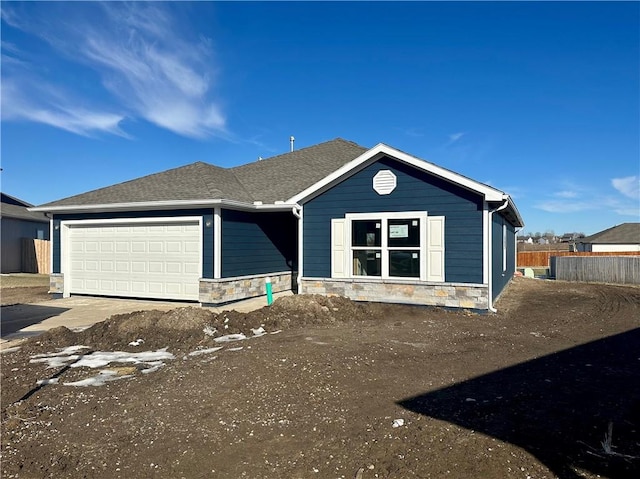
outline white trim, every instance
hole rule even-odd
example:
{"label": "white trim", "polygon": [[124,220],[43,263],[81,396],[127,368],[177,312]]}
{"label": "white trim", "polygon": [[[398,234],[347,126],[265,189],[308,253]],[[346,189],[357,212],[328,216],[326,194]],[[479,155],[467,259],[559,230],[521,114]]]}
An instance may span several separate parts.
{"label": "white trim", "polygon": [[506,272],[507,268],[507,226],[503,218],[502,225],[502,271],[503,277]]}
{"label": "white trim", "polygon": [[214,207],[214,220],[213,224],[214,232],[213,256],[214,266],[214,278],[217,279],[221,277],[222,255],[222,246],[221,242],[222,236],[222,230],[221,207]]}
{"label": "white trim", "polygon": [[70,271],[70,257],[69,232],[71,227],[108,225],[129,224],[173,223],[186,222],[196,222],[200,228],[199,240],[200,246],[200,254],[199,262],[200,276],[202,276],[203,239],[202,238],[203,221],[201,216],[179,216],[175,217],[159,217],[129,218],[97,219],[73,220],[60,220],[60,273],[64,276],[63,297],[65,298],[70,297],[70,291],[72,276],[66,272]]}
{"label": "white trim", "polygon": [[186,208],[195,208],[217,206],[225,207],[229,209],[248,210],[270,210],[283,211],[290,210],[296,203],[281,203],[275,204],[259,205],[231,200],[221,199],[202,199],[198,200],[178,200],[137,202],[96,204],[88,205],[43,206],[28,208],[28,211],[49,212],[96,212],[119,211],[149,211],[165,209]]}
{"label": "white trim", "polygon": [[165,223],[188,222],[197,222],[202,225],[202,216],[174,216],[172,217],[147,217],[125,218],[86,219],[76,220],[61,220],[61,227],[66,226],[93,225],[115,224],[150,223]]}
{"label": "white trim", "polygon": [[376,161],[384,156],[388,156],[421,170],[435,175],[483,195],[486,201],[503,201],[506,196],[503,192],[426,161],[420,159],[384,144],[380,143],[367,151],[323,179],[288,200],[291,203],[296,203],[312,195],[319,190],[332,184],[346,175],[352,173],[356,168],[365,166]]}
{"label": "white trim", "polygon": [[49,221],[50,236],[49,247],[49,268],[50,274],[53,274],[53,264],[54,242],[54,237],[53,233],[54,233],[53,219],[52,217]]}
{"label": "white trim", "polygon": [[489,218],[490,217],[487,202],[486,204],[486,200],[483,204],[482,220],[483,228],[483,283],[488,285],[489,281],[489,270],[490,272],[489,262],[491,258],[490,245],[490,240],[489,233],[490,229]]}
{"label": "white trim", "polygon": [[298,231],[298,253],[297,276],[296,280],[298,291],[300,293],[302,285],[301,283],[302,279],[303,265],[304,250],[303,237],[304,223],[303,219],[304,219],[303,207],[299,205],[295,205],[292,210],[293,214],[297,217],[298,221],[297,229]]}
{"label": "white trim", "polygon": [[[345,233],[346,237],[345,242],[347,254],[347,267],[346,271],[347,277],[352,279],[364,277],[353,273],[353,251],[369,249],[380,249],[382,255],[381,262],[381,274],[380,278],[386,280],[395,280],[403,277],[389,276],[389,270],[388,251],[413,250],[419,249],[420,253],[420,276],[414,280],[423,282],[427,280],[427,256],[428,252],[427,237],[427,225],[428,213],[425,211],[404,211],[401,212],[346,213],[344,219],[346,220],[345,229]],[[386,226],[389,219],[407,219],[409,218],[416,218],[420,220],[420,245],[417,247],[389,247],[387,230]],[[381,233],[381,245],[378,247],[352,247],[351,225],[353,220],[382,220],[381,228],[385,233]]]}

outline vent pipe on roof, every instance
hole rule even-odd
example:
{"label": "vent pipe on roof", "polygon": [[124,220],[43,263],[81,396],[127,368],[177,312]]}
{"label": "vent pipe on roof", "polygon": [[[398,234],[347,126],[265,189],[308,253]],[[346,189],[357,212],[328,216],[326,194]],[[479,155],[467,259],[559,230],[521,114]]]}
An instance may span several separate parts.
{"label": "vent pipe on roof", "polygon": [[290,151],[293,152],[294,150],[294,143],[295,139],[294,136],[290,136]]}

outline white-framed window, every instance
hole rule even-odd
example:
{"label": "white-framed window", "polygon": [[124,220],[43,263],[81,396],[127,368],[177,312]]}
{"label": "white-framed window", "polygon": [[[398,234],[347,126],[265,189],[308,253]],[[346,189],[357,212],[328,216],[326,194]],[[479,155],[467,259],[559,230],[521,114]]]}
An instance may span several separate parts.
{"label": "white-framed window", "polygon": [[502,230],[502,261],[503,259],[502,264],[503,273],[505,273],[507,269],[507,227],[505,223],[503,221]]}
{"label": "white-framed window", "polygon": [[344,218],[332,219],[332,278],[347,277],[355,278],[362,277],[388,279],[399,278],[429,281],[444,281],[444,217],[440,216],[429,217],[426,212],[395,212],[393,213],[360,213],[346,214]]}

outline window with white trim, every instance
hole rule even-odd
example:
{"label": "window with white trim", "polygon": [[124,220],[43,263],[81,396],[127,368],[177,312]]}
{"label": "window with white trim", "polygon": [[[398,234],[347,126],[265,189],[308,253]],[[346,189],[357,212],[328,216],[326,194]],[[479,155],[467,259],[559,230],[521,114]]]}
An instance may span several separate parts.
{"label": "window with white trim", "polygon": [[503,251],[502,258],[502,265],[503,273],[505,273],[507,269],[507,227],[505,223],[503,221],[502,230],[502,247]]}
{"label": "window with white trim", "polygon": [[396,213],[349,214],[343,219],[332,219],[332,277],[406,278],[427,281],[444,281],[444,217],[428,217],[426,212],[402,212]]}

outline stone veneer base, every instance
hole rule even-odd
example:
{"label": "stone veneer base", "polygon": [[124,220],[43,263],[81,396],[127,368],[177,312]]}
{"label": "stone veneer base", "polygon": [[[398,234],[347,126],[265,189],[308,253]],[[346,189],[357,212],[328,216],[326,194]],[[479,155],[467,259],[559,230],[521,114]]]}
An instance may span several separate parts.
{"label": "stone veneer base", "polygon": [[52,273],[48,276],[50,276],[50,284],[48,293],[54,295],[54,298],[62,297],[56,295],[62,295],[64,292],[64,275],[61,273]]}
{"label": "stone veneer base", "polygon": [[480,284],[450,283],[432,283],[413,281],[335,279],[317,278],[303,278],[301,284],[301,293],[308,294],[337,295],[346,297],[358,301],[384,302],[449,307],[482,310],[488,310],[488,286]]}
{"label": "stone veneer base", "polygon": [[215,305],[265,295],[266,293],[266,278],[270,277],[272,286],[272,292],[275,293],[292,290],[292,278],[293,274],[290,272],[281,272],[279,273],[274,273],[231,278],[211,279],[200,279],[199,286],[199,301],[204,305]]}

